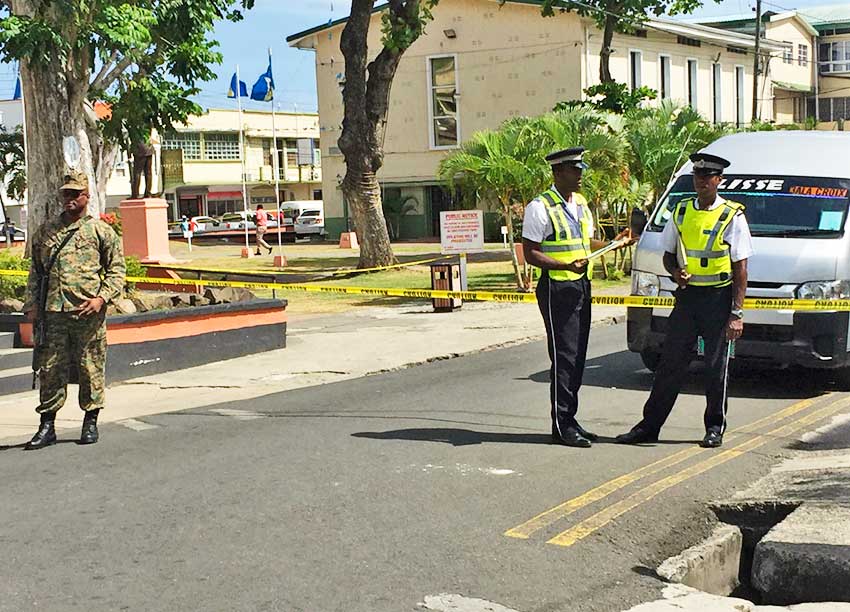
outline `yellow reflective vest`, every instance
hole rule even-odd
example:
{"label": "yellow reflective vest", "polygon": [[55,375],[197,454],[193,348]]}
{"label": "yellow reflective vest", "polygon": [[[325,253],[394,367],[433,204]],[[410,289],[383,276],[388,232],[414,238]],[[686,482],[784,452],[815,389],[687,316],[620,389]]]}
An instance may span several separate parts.
{"label": "yellow reflective vest", "polygon": [[735,215],[743,211],[745,207],[739,203],[727,201],[710,210],[699,209],[694,198],[679,201],[674,216],[674,222],[678,230],[684,253],[686,270],[691,276],[688,285],[722,287],[732,284],[732,263],[729,250],[731,246],[723,241],[724,235]]}
{"label": "yellow reflective vest", "polygon": [[[566,203],[558,191],[553,188],[543,193],[539,198],[546,206],[553,228],[552,239],[541,242],[541,251],[555,260],[567,263],[586,258],[591,252],[590,242],[591,238],[592,215],[586,200],[582,195],[577,193],[573,194],[577,206],[578,216],[578,229],[575,219],[571,222],[566,211]],[[566,270],[547,270],[550,279],[559,281],[572,280],[578,280],[585,277],[592,279],[592,264],[590,261],[584,272],[579,274]]]}

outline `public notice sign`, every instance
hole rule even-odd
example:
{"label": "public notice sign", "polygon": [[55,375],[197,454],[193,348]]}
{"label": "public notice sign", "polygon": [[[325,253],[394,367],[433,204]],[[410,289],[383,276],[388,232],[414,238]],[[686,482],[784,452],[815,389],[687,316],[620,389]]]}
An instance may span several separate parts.
{"label": "public notice sign", "polygon": [[483,210],[460,210],[458,211],[440,211],[441,243],[441,254],[475,253],[484,251],[484,239]]}

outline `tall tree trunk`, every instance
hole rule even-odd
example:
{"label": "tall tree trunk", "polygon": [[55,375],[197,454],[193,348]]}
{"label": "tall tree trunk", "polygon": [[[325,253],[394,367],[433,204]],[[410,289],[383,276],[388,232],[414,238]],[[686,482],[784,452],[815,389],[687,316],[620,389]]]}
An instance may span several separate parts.
{"label": "tall tree trunk", "polygon": [[382,212],[380,187],[375,173],[367,170],[363,171],[353,169],[349,165],[342,186],[343,195],[353,214],[360,247],[359,268],[367,268],[391,265],[396,263],[389,238],[387,224]]}
{"label": "tall tree trunk", "polygon": [[[100,157],[101,140],[92,109],[86,109],[85,102],[89,87],[90,70],[87,56],[81,50],[77,56],[72,50],[63,63],[65,70],[60,72],[53,66],[21,60],[21,79],[26,117],[27,157],[28,231],[27,254],[31,246],[29,237],[49,218],[61,214],[62,208],[58,192],[69,169],[63,153],[65,140],[72,137],[80,148],[79,169],[87,174],[90,185],[89,215],[96,216],[104,210],[105,190],[99,188],[92,156]],[[12,14],[31,16],[35,13],[32,0],[11,0]],[[75,37],[64,33],[64,37],[71,40]],[[57,23],[63,21],[55,16]]]}
{"label": "tall tree trunk", "polygon": [[506,204],[503,200],[503,209],[512,261],[516,281],[518,289],[526,289],[522,274],[520,271],[514,237],[512,215],[511,207],[509,200]]}
{"label": "tall tree trunk", "polygon": [[618,19],[615,14],[610,14],[619,8],[618,4],[613,3],[606,7],[610,12],[606,16],[603,31],[603,36],[602,45],[600,53],[600,64],[599,71],[600,82],[604,84],[614,82],[613,78],[610,71],[610,57],[612,53],[611,46]]}
{"label": "tall tree trunk", "polygon": [[367,63],[368,50],[367,39],[375,0],[353,0],[349,19],[342,33],[340,46],[345,62],[345,84],[343,90],[344,111],[343,128],[338,144],[346,163],[346,173],[342,185],[343,195],[354,215],[358,237],[361,247],[359,267],[363,268],[390,265],[396,262],[392,249],[382,208],[377,174],[384,162],[384,143],[391,86],[402,55],[421,33],[420,0],[394,0],[387,6],[389,31],[384,34],[394,42],[384,47],[371,63]]}

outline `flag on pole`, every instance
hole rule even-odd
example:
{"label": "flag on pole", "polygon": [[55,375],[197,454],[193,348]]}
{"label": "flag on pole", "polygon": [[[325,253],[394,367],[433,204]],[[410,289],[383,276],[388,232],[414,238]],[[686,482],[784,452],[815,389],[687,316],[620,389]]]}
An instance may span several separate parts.
{"label": "flag on pole", "polygon": [[[243,81],[238,81],[236,72],[232,77],[228,91],[227,97],[231,98],[243,97],[248,98],[247,88],[247,84]],[[238,94],[237,91],[237,80],[238,82]]]}
{"label": "flag on pole", "polygon": [[22,97],[22,92],[20,75],[18,75],[12,100],[20,100]]}
{"label": "flag on pole", "polygon": [[274,91],[275,87],[272,70],[271,56],[270,56],[267,71],[261,75],[253,86],[250,96],[252,100],[261,101],[272,101],[274,98]]}

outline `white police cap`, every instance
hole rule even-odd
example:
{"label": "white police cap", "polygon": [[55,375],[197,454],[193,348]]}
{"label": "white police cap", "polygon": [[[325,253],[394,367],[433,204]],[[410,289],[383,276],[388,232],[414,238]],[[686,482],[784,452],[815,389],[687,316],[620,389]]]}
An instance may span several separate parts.
{"label": "white police cap", "polygon": [[544,159],[553,167],[562,164],[568,164],[581,169],[587,169],[587,165],[582,158],[585,151],[585,147],[575,147],[551,153]]}
{"label": "white police cap", "polygon": [[704,153],[693,153],[689,158],[693,165],[694,171],[700,171],[704,174],[718,175],[722,175],[725,168],[729,167],[732,163],[727,160],[715,155]]}

